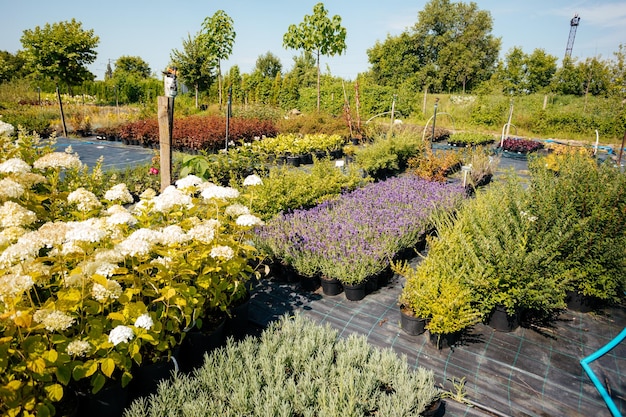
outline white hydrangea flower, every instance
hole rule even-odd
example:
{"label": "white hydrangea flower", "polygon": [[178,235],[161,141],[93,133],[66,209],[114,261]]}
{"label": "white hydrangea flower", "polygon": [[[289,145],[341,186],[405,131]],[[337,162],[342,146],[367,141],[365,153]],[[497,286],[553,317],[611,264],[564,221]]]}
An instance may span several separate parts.
{"label": "white hydrangea flower", "polygon": [[118,325],[113,329],[111,331],[108,338],[109,342],[116,346],[120,343],[125,342],[129,342],[135,337],[134,332],[132,328],[127,326],[122,325]]}
{"label": "white hydrangea flower", "polygon": [[0,163],[0,173],[26,173],[31,171],[31,166],[23,160],[19,158],[12,158]]}
{"label": "white hydrangea flower", "polygon": [[236,221],[236,224],[240,226],[249,227],[257,225],[262,225],[263,221],[259,218],[258,217],[251,214],[246,214],[239,216]]}
{"label": "white hydrangea flower", "polygon": [[231,205],[227,206],[224,212],[227,216],[233,217],[237,217],[246,214],[250,214],[249,208],[248,207],[238,203],[236,203]]}
{"label": "white hydrangea flower", "polygon": [[263,183],[262,179],[257,175],[253,174],[248,176],[244,179],[243,184],[245,186],[255,186],[263,184]]}
{"label": "white hydrangea flower", "polygon": [[40,249],[38,246],[34,245],[27,239],[20,238],[17,242],[9,246],[0,253],[0,267],[7,268],[14,264],[28,260],[33,259],[37,257]]}
{"label": "white hydrangea flower", "polygon": [[194,188],[203,182],[204,181],[200,178],[194,175],[187,175],[187,176],[176,181],[175,184],[178,189],[184,189],[193,187]]}
{"label": "white hydrangea flower", "polygon": [[76,319],[68,314],[64,312],[58,310],[48,309],[42,309],[36,311],[33,315],[33,319],[37,322],[43,324],[46,329],[51,332],[58,331],[62,331],[67,329],[75,323]]}
{"label": "white hydrangea flower", "polygon": [[0,180],[0,198],[5,199],[13,198],[17,198],[21,197],[24,193],[25,189],[23,185],[9,178],[4,178]]}
{"label": "white hydrangea flower", "polygon": [[231,187],[225,187],[216,185],[212,185],[207,187],[203,189],[201,193],[202,197],[208,200],[211,199],[221,199],[219,200],[233,199],[239,197],[240,193],[235,189]]}
{"label": "white hydrangea flower", "polygon": [[67,200],[70,203],[76,205],[78,209],[82,212],[86,212],[98,209],[102,207],[102,205],[95,194],[89,191],[82,187],[80,187],[68,195]]}
{"label": "white hydrangea flower", "polygon": [[211,249],[210,255],[212,258],[216,258],[227,261],[233,258],[234,254],[234,250],[231,247],[227,246],[217,246]]}
{"label": "white hydrangea flower", "polygon": [[33,223],[38,219],[35,213],[12,201],[6,201],[0,208],[0,227],[5,228],[15,226],[26,226]]}
{"label": "white hydrangea flower", "polygon": [[112,206],[107,210],[107,214],[109,215],[106,219],[106,223],[110,225],[122,225],[120,224],[134,225],[137,223],[137,219],[127,209],[120,205],[118,204]]}
{"label": "white hydrangea flower", "polygon": [[45,155],[40,158],[34,162],[33,167],[37,169],[43,170],[49,168],[66,168],[64,169],[80,168],[82,164],[78,155],[65,152],[53,152]]}
{"label": "white hydrangea flower", "polygon": [[9,274],[0,277],[0,301],[5,302],[30,289],[34,284],[33,279],[29,275],[17,274]]}
{"label": "white hydrangea flower", "polygon": [[134,199],[127,187],[126,183],[119,183],[107,191],[104,196],[105,199],[111,201],[117,201],[121,203],[133,203]]}
{"label": "white hydrangea flower", "polygon": [[74,340],[69,343],[66,349],[66,352],[68,355],[82,357],[86,356],[91,350],[91,346],[89,342],[85,341],[78,340]]}
{"label": "white hydrangea flower", "polygon": [[188,232],[188,236],[203,243],[210,243],[214,240],[216,232],[219,226],[219,221],[211,219],[198,224],[191,228]]}
{"label": "white hydrangea flower", "polygon": [[140,198],[144,200],[149,200],[157,196],[157,192],[151,188],[149,188],[140,194]]}
{"label": "white hydrangea flower", "polygon": [[134,326],[137,327],[143,328],[147,330],[149,330],[153,327],[154,323],[152,319],[148,313],[144,313],[135,320]]}
{"label": "white hydrangea flower", "polygon": [[99,302],[103,303],[112,300],[118,299],[122,294],[123,290],[120,284],[116,281],[107,279],[106,286],[98,283],[94,283],[92,287],[92,296]]}
{"label": "white hydrangea flower", "polygon": [[65,235],[66,242],[89,242],[93,243],[98,242],[107,237],[107,232],[104,226],[106,225],[106,219],[102,218],[93,218],[82,221],[76,222],[68,222],[68,229]]}
{"label": "white hydrangea flower", "polygon": [[159,195],[150,200],[154,204],[153,209],[158,212],[162,213],[166,213],[172,210],[173,208],[182,206],[188,208],[193,208],[193,203],[192,198],[179,190],[173,186],[170,185]]}
{"label": "white hydrangea flower", "polygon": [[176,225],[171,225],[162,229],[160,233],[160,243],[165,246],[180,244],[188,241],[191,239],[180,226]]}

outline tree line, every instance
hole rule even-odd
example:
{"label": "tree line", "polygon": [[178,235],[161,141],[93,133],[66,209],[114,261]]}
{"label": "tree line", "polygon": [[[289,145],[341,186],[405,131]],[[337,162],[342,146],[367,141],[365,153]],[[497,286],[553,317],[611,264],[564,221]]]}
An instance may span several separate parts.
{"label": "tree line", "polygon": [[[516,96],[536,93],[623,98],[626,93],[626,50],[622,44],[611,59],[589,58],[583,61],[566,58],[559,67],[557,58],[540,49],[527,53],[515,46],[500,58],[501,39],[492,35],[493,19],[488,11],[479,9],[476,3],[453,2],[449,0],[430,0],[418,14],[416,23],[400,34],[378,42],[366,51],[370,68],[347,85],[353,98],[355,85],[361,89],[366,109],[376,112],[376,101],[383,99],[386,111],[391,96],[414,97],[421,93],[492,93]],[[320,71],[320,57],[341,54],[346,48],[346,31],[338,15],[330,17],[322,2],[318,3],[302,22],[288,26],[283,38],[283,47],[300,51],[294,58],[292,69],[286,72],[279,59],[269,51],[259,56],[251,73],[242,73],[236,64],[223,75],[221,63],[230,56],[236,37],[233,19],[221,10],[205,19],[197,33],[184,39],[180,48],[170,52],[170,65],[177,67],[180,80],[194,96],[196,107],[208,102],[224,104],[224,94],[229,94],[234,103],[248,104],[257,103],[288,109],[342,111],[346,85],[342,79]],[[17,79],[30,79],[46,91],[59,87],[72,94],[81,93],[97,96],[100,102],[125,104],[147,102],[162,94],[162,81],[140,56],[123,56],[108,64],[104,80],[97,80],[87,68],[97,57],[96,48],[100,40],[92,30],[84,29],[81,23],[73,19],[23,31],[21,41],[23,49],[14,54],[0,50],[0,84]],[[415,110],[415,104],[406,111]]]}

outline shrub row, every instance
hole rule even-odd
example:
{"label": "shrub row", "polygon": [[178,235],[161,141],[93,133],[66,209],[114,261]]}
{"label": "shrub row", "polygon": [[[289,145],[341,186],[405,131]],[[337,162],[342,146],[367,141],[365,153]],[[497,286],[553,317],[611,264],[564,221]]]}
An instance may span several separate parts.
{"label": "shrub row", "polygon": [[[212,152],[225,147],[226,118],[218,116],[191,116],[175,120],[173,130],[173,148],[180,150],[204,150]],[[256,138],[267,136],[275,136],[277,132],[275,125],[272,121],[257,119],[231,118],[229,125],[229,140],[235,142],[250,142]],[[123,140],[136,141],[143,145],[156,145],[159,141],[159,128],[157,119],[147,119],[127,123],[119,127],[119,135]]]}

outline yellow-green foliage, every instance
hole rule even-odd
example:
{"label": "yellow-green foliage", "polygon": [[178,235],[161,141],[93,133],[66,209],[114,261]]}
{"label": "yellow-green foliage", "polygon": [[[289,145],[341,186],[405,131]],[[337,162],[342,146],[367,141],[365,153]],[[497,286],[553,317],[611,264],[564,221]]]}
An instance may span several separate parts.
{"label": "yellow-green foliage", "polygon": [[[462,330],[475,324],[480,321],[482,316],[479,310],[472,305],[472,294],[470,289],[462,283],[458,276],[452,270],[441,256],[428,256],[415,269],[406,264],[393,264],[394,271],[407,279],[400,297],[400,304],[414,313],[416,317],[429,319],[427,326],[431,333],[442,334],[451,334]],[[446,244],[435,238],[430,240],[431,248],[439,247],[446,251]]]}
{"label": "yellow-green foliage", "polygon": [[369,178],[363,178],[357,170],[348,169],[344,170],[336,168],[330,159],[315,160],[312,168],[308,171],[287,166],[278,167],[270,169],[268,176],[263,179],[263,184],[255,187],[253,200],[251,204],[251,210],[266,220],[282,211],[301,208],[309,208],[324,201],[331,199],[343,192],[352,190],[371,181]]}
{"label": "yellow-green foliage", "polygon": [[309,153],[316,151],[327,151],[340,149],[344,145],[344,140],[340,135],[332,134],[331,135],[322,133],[301,135],[293,133],[281,133],[275,137],[265,138],[254,145],[258,150],[266,154],[283,155],[291,154],[298,155]]}

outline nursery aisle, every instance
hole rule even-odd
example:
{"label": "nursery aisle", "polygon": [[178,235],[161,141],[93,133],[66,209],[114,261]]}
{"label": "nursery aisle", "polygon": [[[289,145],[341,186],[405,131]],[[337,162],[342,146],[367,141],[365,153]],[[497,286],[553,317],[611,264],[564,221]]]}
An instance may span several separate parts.
{"label": "nursery aisle", "polygon": [[[453,389],[451,381],[465,378],[465,386],[468,399],[483,407],[471,407],[446,399],[446,416],[540,416],[565,417],[610,416],[609,410],[578,361],[594,352],[615,337],[626,326],[626,313],[623,308],[613,308],[593,313],[582,313],[567,310],[552,323],[552,327],[532,328],[519,327],[511,333],[493,331],[490,327],[480,324],[464,337],[460,345],[448,350],[437,351],[430,343],[427,333],[417,336],[409,336],[400,329],[400,317],[397,301],[404,280],[396,274],[386,286],[356,302],[346,300],[344,293],[334,296],[322,295],[321,289],[311,292],[303,291],[298,284],[283,283],[268,279],[257,282],[253,290],[250,308],[250,322],[255,326],[263,327],[280,316],[298,311],[321,324],[329,323],[344,336],[354,333],[366,335],[371,344],[384,348],[391,348],[399,354],[406,355],[409,364],[433,370],[438,384],[449,390]],[[614,394],[624,397],[626,384],[626,347],[622,344],[594,363],[594,371],[603,382],[607,381]],[[626,411],[626,400],[618,404],[622,412]],[[484,410],[494,410],[501,414],[490,413]]]}

